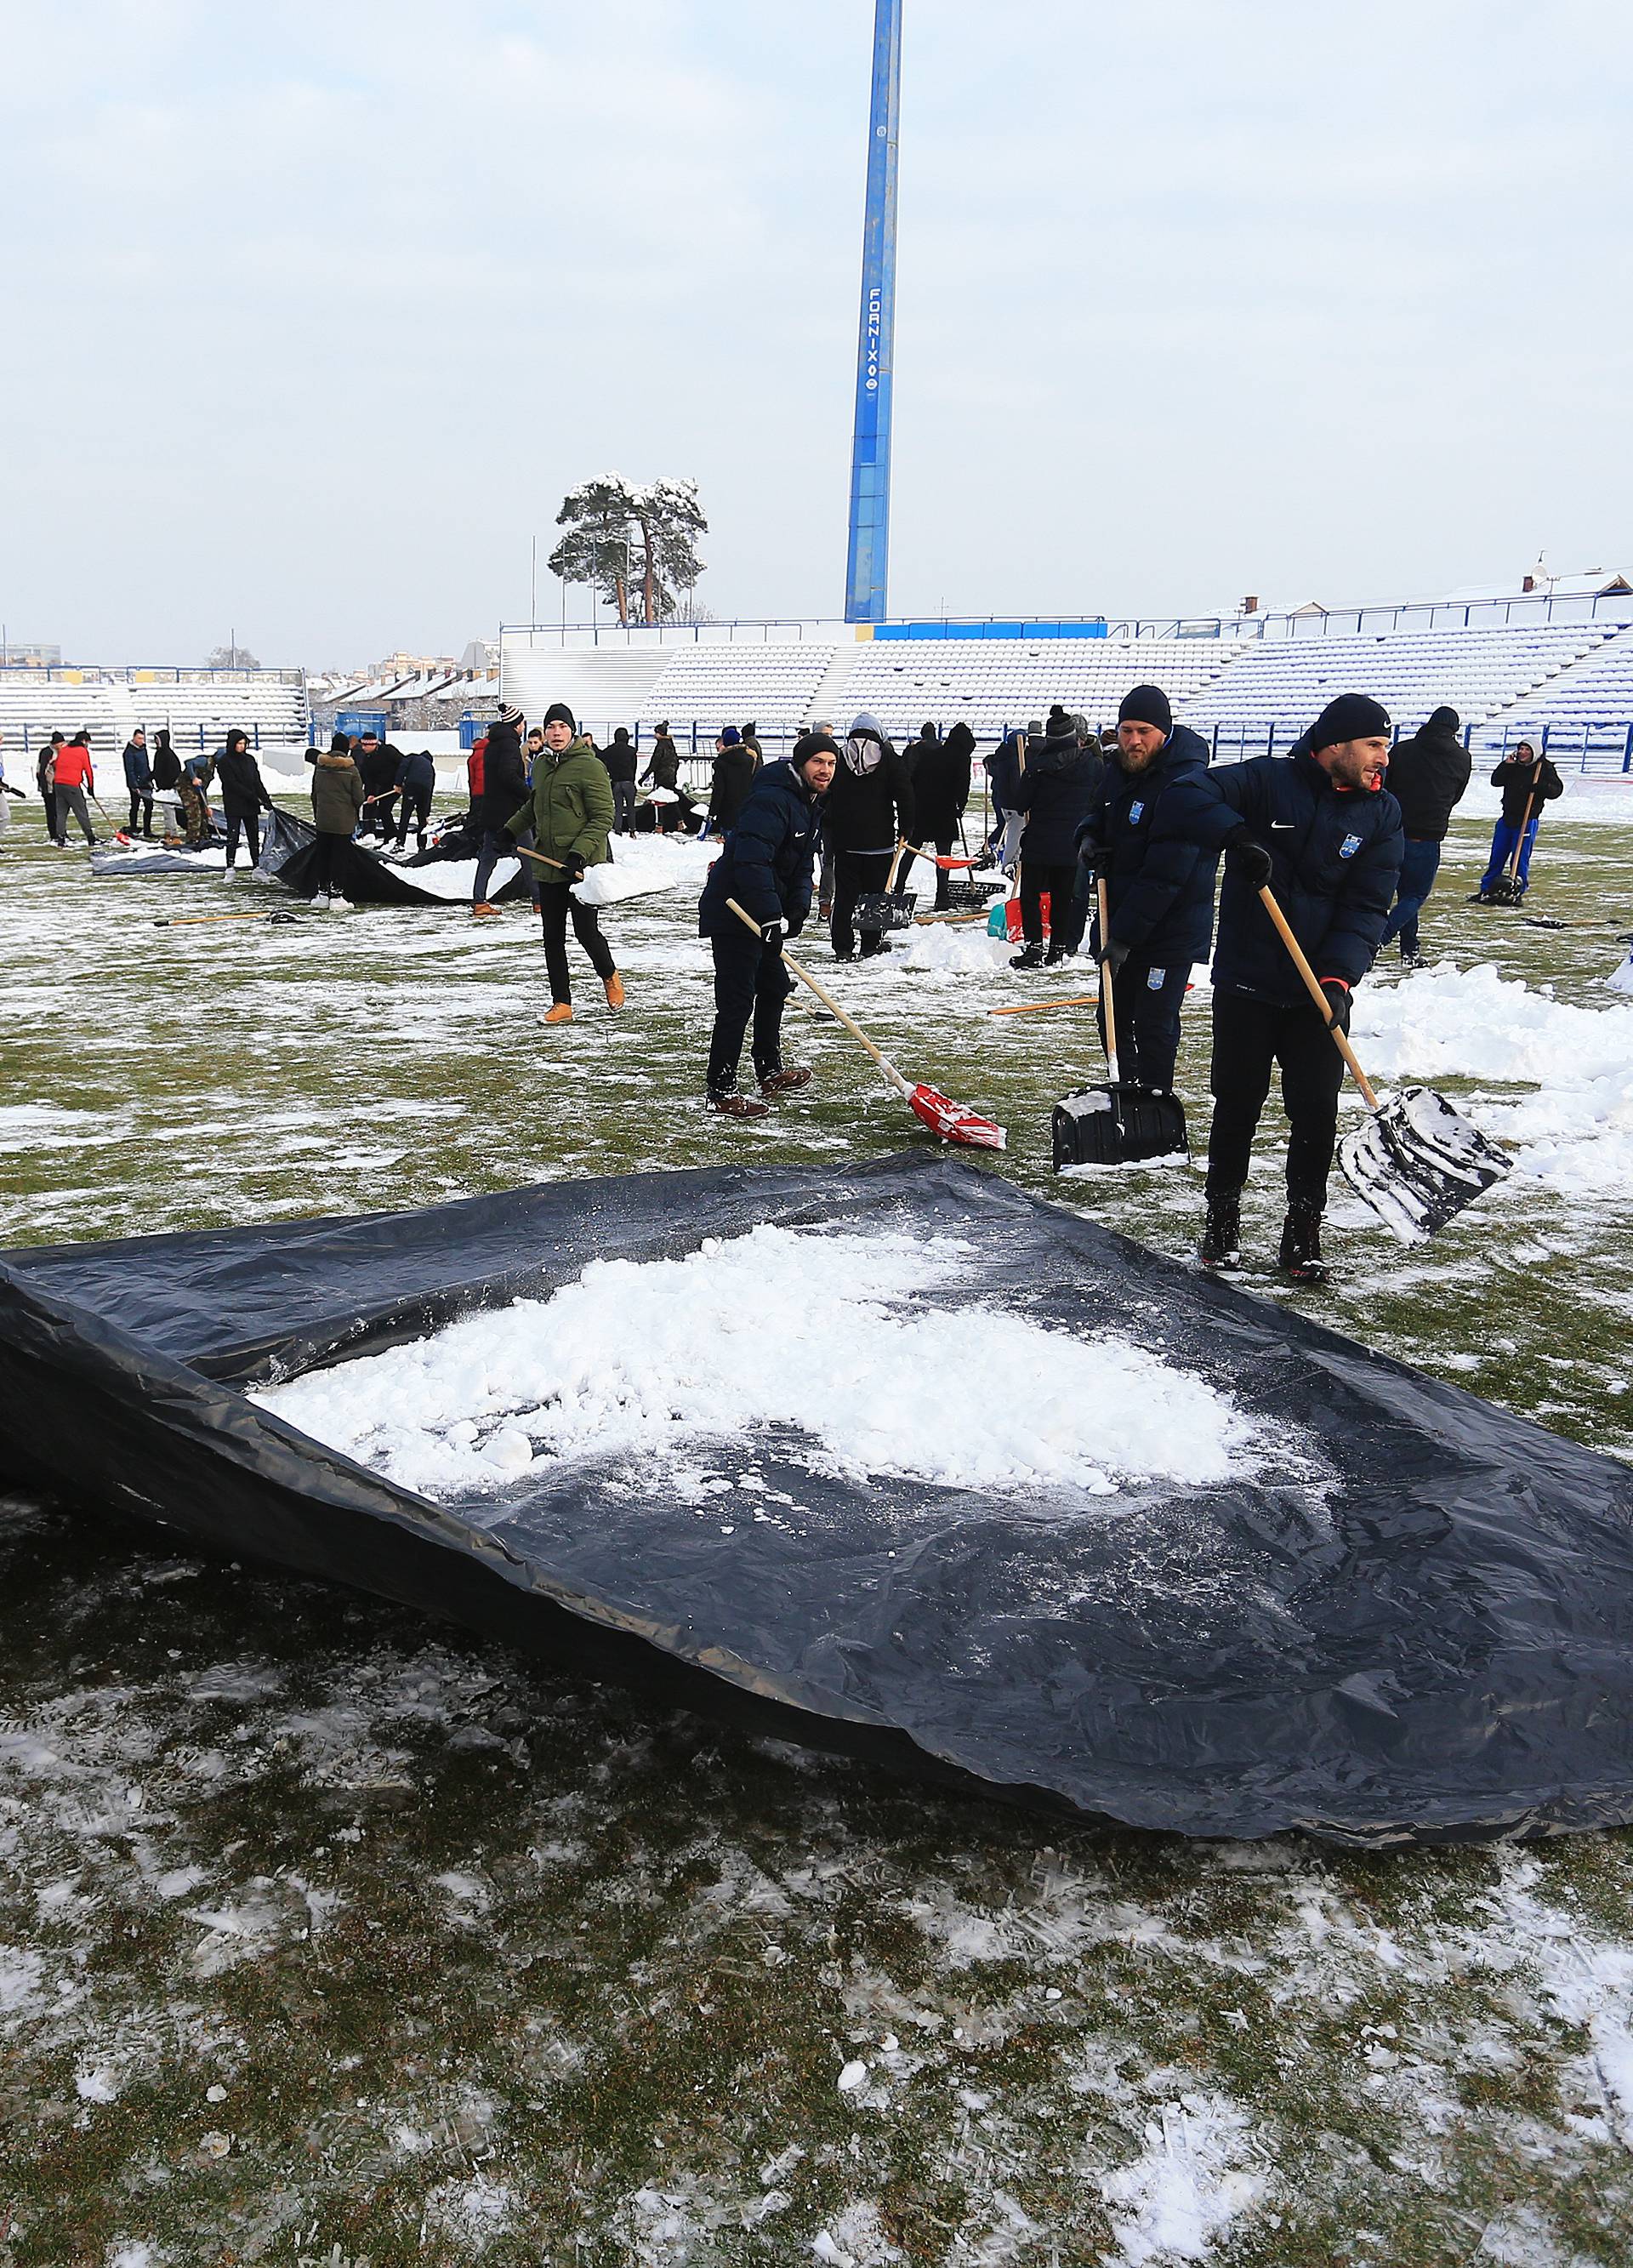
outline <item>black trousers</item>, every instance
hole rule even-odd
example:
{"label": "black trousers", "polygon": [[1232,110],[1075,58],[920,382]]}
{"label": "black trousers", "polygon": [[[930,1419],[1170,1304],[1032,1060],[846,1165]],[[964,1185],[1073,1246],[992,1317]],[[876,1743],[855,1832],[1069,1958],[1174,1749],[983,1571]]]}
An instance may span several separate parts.
{"label": "black trousers", "polygon": [[247,842],[252,866],[258,865],[261,853],[261,836],[259,813],[225,813],[226,832],[226,858],[230,866],[235,861],[241,832]]}
{"label": "black trousers", "polygon": [[[842,850],[835,852],[835,872],[831,934],[835,953],[843,955],[855,951],[857,940],[853,917],[858,895],[869,892],[883,892],[888,880],[893,853],[861,854]],[[883,932],[861,932],[861,952],[864,958],[877,954],[884,948]]]}
{"label": "black trousers", "polygon": [[153,796],[151,790],[132,789],[129,792],[129,809],[128,830],[133,832],[137,828],[139,810],[143,835],[151,836],[152,831]]}
{"label": "black trousers", "polygon": [[312,874],[314,884],[314,894],[332,894],[340,887],[346,864],[346,854],[350,846],[350,836],[320,832],[314,836],[314,856]]}
{"label": "black trousers", "polygon": [[424,848],[424,835],[431,810],[432,791],[427,788],[405,788],[401,793],[401,808],[396,836],[397,848],[403,847],[411,824],[416,833],[418,847]]}
{"label": "black trousers", "polygon": [[710,939],[714,962],[716,1012],[707,1073],[707,1093],[714,1100],[736,1090],[742,1046],[753,1012],[753,1059],[756,1079],[762,1079],[782,1067],[781,1027],[783,1008],[793,985],[779,954],[767,951],[759,938],[734,921],[735,934],[725,932]]}
{"label": "black trousers", "polygon": [[575,935],[603,982],[615,972],[614,956],[600,930],[597,909],[582,904],[564,884],[546,881],[541,887],[539,899],[548,976],[554,1003],[570,1004],[571,991],[566,946],[566,931],[570,913]]}
{"label": "black trousers", "polygon": [[1024,939],[1027,945],[1041,945],[1045,941],[1041,897],[1047,893],[1051,898],[1049,948],[1056,954],[1074,953],[1081,942],[1086,912],[1086,901],[1080,904],[1077,896],[1078,865],[1047,864],[1021,856],[1019,892]]}
{"label": "black trousers", "polygon": [[[1112,994],[1115,1017],[1121,1079],[1156,1090],[1171,1090],[1181,1033],[1181,1012],[1191,967],[1188,959],[1166,968],[1129,957],[1113,981]],[[1096,1012],[1103,1046],[1107,1036],[1103,1005]]]}
{"label": "black trousers", "polygon": [[1210,1196],[1239,1190],[1247,1180],[1253,1138],[1269,1086],[1273,1065],[1280,1065],[1283,1098],[1291,1129],[1285,1164],[1289,1199],[1323,1207],[1336,1139],[1337,1101],[1345,1066],[1320,1012],[1308,1000],[1285,1006],[1228,991],[1214,998],[1211,1089],[1216,1106],[1209,1141],[1208,1190]]}

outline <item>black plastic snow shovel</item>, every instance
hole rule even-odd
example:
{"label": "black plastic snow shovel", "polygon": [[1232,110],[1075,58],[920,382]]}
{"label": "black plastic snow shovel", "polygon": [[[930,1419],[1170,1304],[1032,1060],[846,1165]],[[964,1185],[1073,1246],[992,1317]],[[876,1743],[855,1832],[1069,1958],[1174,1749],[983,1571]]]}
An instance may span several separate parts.
{"label": "black plastic snow shovel", "polygon": [[904,838],[897,843],[884,891],[862,893],[857,899],[853,918],[857,932],[879,934],[912,926],[917,902],[916,892],[895,890],[895,879],[903,857],[909,846]]}
{"label": "black plastic snow shovel", "polygon": [[1081,1165],[1111,1167],[1189,1153],[1183,1105],[1176,1094],[1159,1093],[1120,1081],[1112,970],[1109,960],[1109,926],[1107,887],[1103,876],[1098,881],[1100,986],[1109,1083],[1073,1091],[1055,1106],[1051,1123],[1055,1169]]}
{"label": "black plastic snow shovel", "polygon": [[1258,893],[1368,1107],[1369,1117],[1338,1145],[1339,1164],[1350,1184],[1403,1245],[1424,1242],[1512,1169],[1512,1160],[1441,1094],[1427,1087],[1409,1086],[1380,1103],[1290,925],[1267,885]]}

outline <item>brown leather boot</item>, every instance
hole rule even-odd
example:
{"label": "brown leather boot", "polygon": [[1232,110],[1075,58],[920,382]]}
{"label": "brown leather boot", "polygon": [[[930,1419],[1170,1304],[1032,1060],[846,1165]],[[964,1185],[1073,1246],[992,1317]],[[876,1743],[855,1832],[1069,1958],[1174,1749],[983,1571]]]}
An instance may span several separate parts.
{"label": "brown leather boot", "polygon": [[769,1098],[801,1087],[809,1082],[813,1075],[812,1071],[805,1067],[789,1067],[777,1069],[759,1081],[761,1095]]}
{"label": "brown leather boot", "polygon": [[743,1118],[751,1118],[769,1115],[769,1105],[733,1092],[726,1094],[709,1097],[710,1107],[723,1115]]}
{"label": "brown leather boot", "polygon": [[541,1020],[547,1025],[559,1025],[573,1020],[573,1011],[570,1003],[559,1001],[553,1004],[552,1007]]}
{"label": "brown leather boot", "polygon": [[620,975],[615,969],[604,981],[604,987],[608,1005],[615,1010],[624,1005],[625,997],[624,988]]}

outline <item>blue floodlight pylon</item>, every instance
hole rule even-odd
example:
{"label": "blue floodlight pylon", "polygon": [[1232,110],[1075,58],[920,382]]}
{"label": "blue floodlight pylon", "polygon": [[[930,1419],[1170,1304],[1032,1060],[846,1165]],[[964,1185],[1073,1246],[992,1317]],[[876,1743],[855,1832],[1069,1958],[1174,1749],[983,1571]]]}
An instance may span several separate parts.
{"label": "blue floodlight pylon", "polygon": [[874,623],[886,620],[901,0],[876,0],[857,372],[850,494],[845,620]]}

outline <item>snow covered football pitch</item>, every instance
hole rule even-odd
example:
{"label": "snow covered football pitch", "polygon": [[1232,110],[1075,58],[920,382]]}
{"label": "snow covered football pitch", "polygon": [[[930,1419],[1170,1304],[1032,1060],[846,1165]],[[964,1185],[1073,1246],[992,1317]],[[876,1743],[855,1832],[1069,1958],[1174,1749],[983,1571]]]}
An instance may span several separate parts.
{"label": "snow covered football pitch", "polygon": [[[166,2268],[203,2261],[698,2263],[1622,2263],[1633,2254],[1633,1837],[1618,1834],[1519,1849],[1352,1856],[1294,1843],[1212,1847],[1055,1824],[666,1716],[366,1598],[169,1550],[152,1531],[13,1498],[0,1513],[0,2262]],[[794,1005],[790,1036],[818,1079],[757,1128],[724,1124],[696,1106],[710,994],[688,895],[644,898],[607,913],[630,1000],[615,1019],[587,983],[569,1030],[541,1030],[541,954],[525,912],[478,926],[431,909],[160,930],[155,917],[289,902],[255,883],[92,882],[21,806],[0,869],[5,983],[0,1221],[14,1243],[427,1202],[532,1178],[768,1157],[820,1162],[928,1141],[842,1034]],[[1298,1301],[1358,1336],[1617,1454],[1633,1452],[1633,1005],[1604,986],[1633,927],[1633,827],[1549,821],[1529,908],[1571,924],[1556,932],[1467,906],[1488,827],[1459,821],[1424,933],[1436,965],[1363,993],[1355,1032],[1368,1067],[1432,1079],[1521,1151],[1510,1182],[1427,1249],[1404,1254],[1351,1203],[1335,1209],[1335,1287]],[[1096,1070],[1085,1012],[992,1018],[996,1005],[1092,989],[1081,976],[1014,977],[965,930],[969,949],[838,971],[842,994],[903,1065],[1008,1124],[1004,1174],[1175,1253],[1194,1238],[1199,1182],[1171,1168],[1056,1184],[1048,1167],[1048,1104]],[[1268,1256],[1280,1210],[1272,1111],[1247,1211],[1252,1248]],[[1196,1130],[1206,1128],[1206,1002],[1192,998],[1180,1083]]]}

